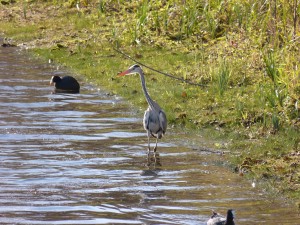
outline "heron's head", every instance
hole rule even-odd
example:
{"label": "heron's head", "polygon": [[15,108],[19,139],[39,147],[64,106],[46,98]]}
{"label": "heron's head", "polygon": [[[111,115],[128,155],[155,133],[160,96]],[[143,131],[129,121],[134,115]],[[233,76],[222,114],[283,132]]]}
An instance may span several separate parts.
{"label": "heron's head", "polygon": [[132,66],[127,70],[118,74],[118,76],[131,75],[131,74],[140,73],[138,74],[142,73],[142,69],[138,64],[137,66],[136,64]]}
{"label": "heron's head", "polygon": [[61,81],[61,77],[57,76],[52,76],[51,80],[50,81],[50,85],[52,85],[60,81]]}

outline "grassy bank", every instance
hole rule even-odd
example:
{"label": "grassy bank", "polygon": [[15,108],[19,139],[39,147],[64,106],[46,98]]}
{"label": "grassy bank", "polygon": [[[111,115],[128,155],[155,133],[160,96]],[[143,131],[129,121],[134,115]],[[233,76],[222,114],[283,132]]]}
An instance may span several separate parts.
{"label": "grassy bank", "polygon": [[300,139],[299,131],[300,123],[300,70],[298,66],[300,60],[299,47],[299,5],[294,1],[283,0],[271,1],[223,1],[219,0],[205,1],[123,1],[103,0],[67,1],[16,1],[4,0],[0,6],[1,28],[5,36],[11,38],[14,43],[22,44],[39,56],[65,66],[112,93],[123,96],[136,105],[145,108],[146,104],[140,88],[139,78],[132,76],[124,78],[115,78],[118,72],[129,67],[133,62],[114,51],[112,47],[119,48],[138,60],[154,68],[200,85],[194,86],[164,76],[145,68],[148,89],[152,97],[165,109],[170,124],[200,130],[209,130],[208,138],[225,140],[226,145],[222,146],[238,154],[230,159],[241,175],[252,176],[256,179],[265,179],[276,185],[278,190],[300,201]]}

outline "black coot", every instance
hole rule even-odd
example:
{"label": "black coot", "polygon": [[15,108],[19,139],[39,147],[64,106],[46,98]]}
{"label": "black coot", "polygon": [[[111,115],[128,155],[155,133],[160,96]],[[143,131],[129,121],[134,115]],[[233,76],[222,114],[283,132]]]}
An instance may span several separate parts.
{"label": "black coot", "polygon": [[227,212],[227,216],[226,218],[215,212],[213,212],[213,214],[209,220],[207,221],[207,225],[235,225],[234,220],[233,210],[231,209],[230,208]]}
{"label": "black coot", "polygon": [[55,87],[55,91],[58,92],[76,93],[79,93],[80,87],[80,86],[76,79],[71,76],[67,76],[61,77],[57,76],[53,76],[51,79],[50,84],[53,85],[54,83]]}

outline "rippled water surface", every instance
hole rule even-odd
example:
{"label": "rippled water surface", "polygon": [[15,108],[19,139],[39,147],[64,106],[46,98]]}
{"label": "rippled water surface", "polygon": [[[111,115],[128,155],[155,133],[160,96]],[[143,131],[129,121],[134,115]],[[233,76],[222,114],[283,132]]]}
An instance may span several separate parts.
{"label": "rippled water surface", "polygon": [[[55,70],[48,65],[33,60],[16,48],[0,48],[0,224],[205,224],[213,209],[224,214],[228,208],[235,208],[236,224],[299,224],[299,214],[282,201],[271,200],[258,188],[252,188],[250,183],[220,165],[223,156],[199,152],[183,144],[173,143],[177,133],[169,128],[167,135],[159,144],[159,156],[156,163],[152,162],[153,158],[147,159],[146,149],[147,139],[141,123],[142,113],[137,113],[124,102],[115,97],[105,95],[79,78],[82,87],[81,94],[52,94],[52,87],[48,86],[51,75],[56,74],[61,75],[66,72]],[[184,140],[190,137],[180,134]]]}

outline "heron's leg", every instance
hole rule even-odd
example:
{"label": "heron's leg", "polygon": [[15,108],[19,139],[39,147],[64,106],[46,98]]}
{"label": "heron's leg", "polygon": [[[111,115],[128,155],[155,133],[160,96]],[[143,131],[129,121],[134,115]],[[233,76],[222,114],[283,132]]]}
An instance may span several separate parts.
{"label": "heron's leg", "polygon": [[157,149],[158,137],[157,135],[156,142],[154,149],[153,148],[154,153],[155,153]]}
{"label": "heron's leg", "polygon": [[148,139],[148,158],[150,154],[150,133],[151,132],[147,131]]}

